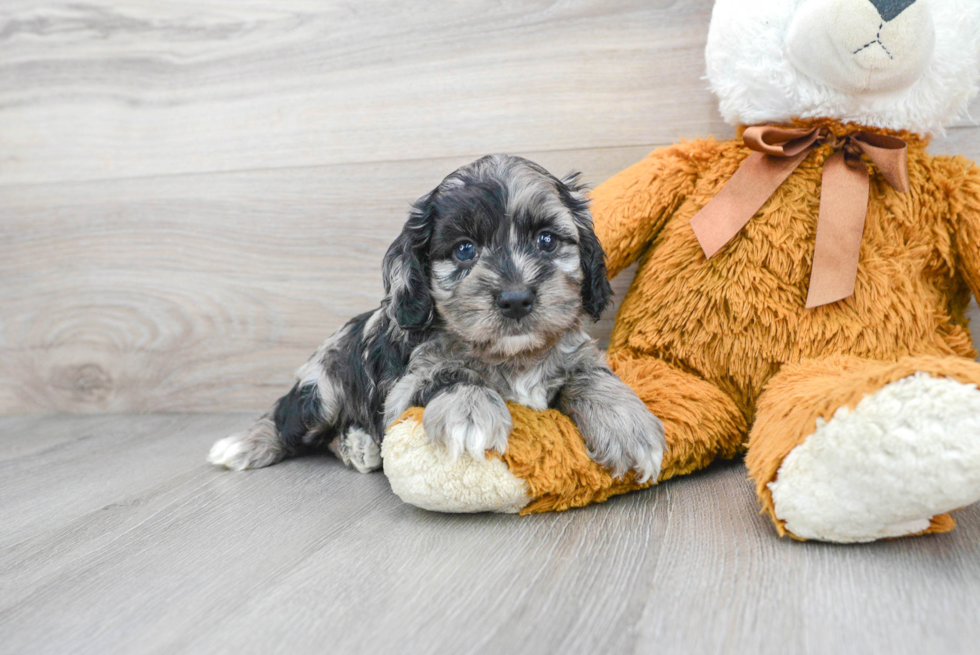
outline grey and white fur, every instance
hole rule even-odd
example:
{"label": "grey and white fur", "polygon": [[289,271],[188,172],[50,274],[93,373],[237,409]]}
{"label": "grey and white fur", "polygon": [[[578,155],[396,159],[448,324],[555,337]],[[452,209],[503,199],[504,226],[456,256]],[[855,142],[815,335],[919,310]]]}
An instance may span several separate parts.
{"label": "grey and white fur", "polygon": [[385,295],[379,308],[354,318],[326,341],[297,373],[296,385],[248,430],[216,442],[208,460],[235,470],[268,466],[285,458],[327,448],[348,465],[364,473],[381,467],[380,446],[386,428],[411,406],[424,406],[423,423],[428,437],[457,455],[482,456],[487,449],[504,452],[512,423],[505,401],[514,401],[535,409],[556,408],[574,419],[593,458],[619,476],[632,469],[642,481],[658,476],[665,447],[663,425],[607,366],[602,352],[582,328],[586,316],[596,321],[611,298],[601,247],[593,231],[587,200],[575,174],[559,180],[534,163],[518,157],[492,154],[457,170],[414,204],[407,223],[383,259]]}

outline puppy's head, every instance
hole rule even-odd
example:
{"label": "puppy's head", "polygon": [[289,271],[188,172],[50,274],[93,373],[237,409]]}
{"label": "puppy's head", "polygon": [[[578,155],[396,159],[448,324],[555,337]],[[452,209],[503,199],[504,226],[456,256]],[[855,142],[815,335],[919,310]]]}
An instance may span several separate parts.
{"label": "puppy's head", "polygon": [[559,180],[534,163],[514,156],[490,155],[452,173],[439,186],[416,203],[404,230],[388,251],[383,265],[391,315],[403,329],[420,329],[432,324],[437,312],[446,328],[463,340],[499,355],[513,355],[545,346],[564,331],[580,324],[586,314],[596,321],[611,298],[601,247],[594,233],[587,204],[576,174]]}

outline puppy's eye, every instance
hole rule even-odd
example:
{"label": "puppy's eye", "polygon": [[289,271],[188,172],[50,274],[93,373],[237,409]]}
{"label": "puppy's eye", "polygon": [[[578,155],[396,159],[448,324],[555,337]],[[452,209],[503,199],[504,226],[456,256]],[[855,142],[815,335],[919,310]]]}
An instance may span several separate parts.
{"label": "puppy's eye", "polygon": [[549,253],[554,251],[557,247],[558,243],[558,238],[552,233],[544,231],[546,232],[540,232],[537,238],[537,246],[539,250]]}
{"label": "puppy's eye", "polygon": [[476,256],[476,247],[472,242],[466,241],[462,241],[455,246],[453,253],[455,258],[459,261],[470,261]]}

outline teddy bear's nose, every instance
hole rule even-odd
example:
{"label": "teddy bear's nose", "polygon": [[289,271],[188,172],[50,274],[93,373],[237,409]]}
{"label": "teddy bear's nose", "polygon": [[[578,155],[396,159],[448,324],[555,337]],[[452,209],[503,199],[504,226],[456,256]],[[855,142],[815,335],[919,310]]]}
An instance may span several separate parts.
{"label": "teddy bear's nose", "polygon": [[895,18],[917,0],[869,0],[876,9],[884,22],[888,22]]}

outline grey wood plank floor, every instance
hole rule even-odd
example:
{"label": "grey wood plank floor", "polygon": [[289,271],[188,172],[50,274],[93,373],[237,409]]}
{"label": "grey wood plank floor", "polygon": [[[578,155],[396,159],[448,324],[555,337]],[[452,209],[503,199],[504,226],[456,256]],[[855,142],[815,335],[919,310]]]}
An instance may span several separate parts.
{"label": "grey wood plank floor", "polygon": [[202,459],[212,440],[247,424],[247,414],[244,414],[0,418],[0,653],[836,653],[975,653],[980,639],[980,507],[960,511],[958,529],[950,534],[846,547],[778,539],[758,510],[741,462],[723,463],[699,474],[582,510],[528,517],[440,515],[411,508],[393,496],[383,475],[358,475],[326,457],[308,457],[240,475],[211,468]]}

